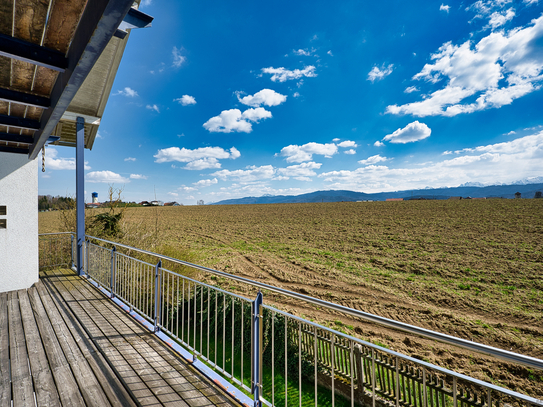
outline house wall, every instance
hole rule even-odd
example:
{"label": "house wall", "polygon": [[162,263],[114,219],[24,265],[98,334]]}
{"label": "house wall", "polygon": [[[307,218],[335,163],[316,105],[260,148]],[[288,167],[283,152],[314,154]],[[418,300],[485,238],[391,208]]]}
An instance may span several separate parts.
{"label": "house wall", "polygon": [[6,206],[6,215],[0,215],[0,219],[6,219],[7,229],[0,229],[0,292],[22,289],[32,286],[39,279],[38,262],[38,212],[37,207],[38,185],[38,160],[29,161],[26,155],[5,153],[0,152],[0,206]]}

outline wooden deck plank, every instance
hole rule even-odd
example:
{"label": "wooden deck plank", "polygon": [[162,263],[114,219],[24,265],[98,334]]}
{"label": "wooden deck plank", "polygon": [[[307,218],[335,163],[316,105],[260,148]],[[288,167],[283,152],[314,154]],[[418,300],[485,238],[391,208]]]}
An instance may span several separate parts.
{"label": "wooden deck plank", "polygon": [[[76,385],[87,406],[91,405],[104,406],[109,406],[110,404],[87,361],[80,351],[68,330],[61,327],[65,327],[59,314],[54,314],[48,315],[39,296],[36,287],[29,290],[33,308],[40,331],[57,339],[67,361],[74,375]],[[39,282],[37,285],[42,286]]]}
{"label": "wooden deck plank", "polygon": [[92,342],[84,332],[68,309],[57,302],[52,298],[50,293],[43,284],[36,284],[37,292],[49,319],[53,321],[52,325],[57,337],[66,337],[66,340],[72,350],[78,348],[83,356],[87,361],[110,404],[115,407],[137,406],[131,397],[101,354],[97,350]]}
{"label": "wooden deck plank", "polygon": [[[36,285],[36,289],[29,291],[29,297],[35,313],[35,318],[49,321],[51,336],[56,337],[67,361],[65,366],[72,367],[71,375],[76,375],[74,365],[84,366],[83,376],[95,375],[107,399],[106,403],[90,403],[86,396],[87,405],[138,405],[149,406],[168,405],[185,407],[240,406],[239,402],[233,399],[183,359],[147,329],[111,301],[93,286],[68,270],[55,269],[41,272],[41,282]],[[119,389],[123,389],[124,395],[118,399],[114,397]],[[76,383],[82,388],[79,378]]]}
{"label": "wooden deck plank", "polygon": [[[73,281],[73,278],[67,278],[62,282],[71,295],[81,304],[88,315],[97,325],[111,345],[115,347],[135,370],[141,379],[162,403],[181,402],[181,398],[173,388],[159,376],[153,365],[159,363],[159,359],[156,359],[157,354],[151,350],[148,346],[143,346],[138,335],[150,333],[144,331],[142,326],[139,328],[139,332],[127,331],[125,324],[116,317],[105,305],[107,300],[102,296],[93,298],[89,300],[80,290],[84,288],[80,281]],[[117,309],[119,313],[123,311]],[[86,295],[91,292],[85,292]]]}
{"label": "wooden deck plank", "polygon": [[156,398],[137,372],[138,360],[135,361],[135,366],[131,366],[129,362],[125,359],[119,349],[113,346],[103,332],[97,325],[92,317],[88,315],[84,308],[88,306],[88,302],[83,298],[75,298],[64,285],[65,276],[60,277],[51,275],[49,271],[49,280],[62,297],[70,306],[77,318],[97,347],[110,362],[115,372],[130,392],[140,405],[161,405],[160,401]]}
{"label": "wooden deck plank", "polygon": [[13,404],[17,406],[29,406],[34,405],[34,398],[31,374],[29,369],[28,356],[26,348],[26,343],[22,324],[17,291],[12,291],[8,293],[8,312],[9,318],[11,369],[12,392]]}
{"label": "wooden deck plank", "polygon": [[9,341],[8,318],[7,293],[0,293],[0,407],[11,407],[11,391],[10,368]]}
{"label": "wooden deck plank", "polygon": [[[152,364],[155,369],[168,384],[181,395],[186,404],[192,407],[210,406],[224,400],[225,395],[212,386],[209,380],[203,380],[194,368],[181,360],[167,347],[132,318],[126,318],[126,314],[110,301],[106,301],[99,304],[105,309],[101,313],[109,315],[109,319],[116,327],[126,335],[138,334],[141,340],[135,342],[134,346],[139,351],[148,353],[155,360]],[[85,297],[91,297],[95,299],[103,298],[103,294],[90,285],[84,285],[79,289],[84,291]],[[142,349],[143,342],[154,351],[150,353],[148,349]],[[125,325],[128,330],[121,326]]]}
{"label": "wooden deck plank", "polygon": [[36,397],[36,404],[46,406],[60,406],[60,401],[54,380],[42,342],[36,321],[34,317],[28,296],[28,291],[20,290],[18,295],[23,325],[31,371]]}
{"label": "wooden deck plank", "polygon": [[47,320],[40,320],[40,327],[42,334],[42,341],[49,363],[50,368],[57,384],[57,388],[62,405],[67,406],[84,406],[85,404],[67,360],[64,354],[56,336],[50,324],[47,324]]}

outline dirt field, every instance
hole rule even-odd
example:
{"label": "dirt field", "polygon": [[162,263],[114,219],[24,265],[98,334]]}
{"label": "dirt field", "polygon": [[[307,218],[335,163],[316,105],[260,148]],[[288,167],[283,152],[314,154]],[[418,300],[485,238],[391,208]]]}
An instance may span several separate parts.
{"label": "dirt field", "polygon": [[[125,216],[126,241],[139,247],[157,251],[164,248],[186,254],[200,264],[274,285],[410,324],[543,359],[543,200],[431,201],[212,206],[127,209]],[[331,315],[281,300],[282,307],[397,351],[543,399],[543,372],[507,364],[465,351],[338,315]],[[40,232],[59,231],[58,213],[40,213]]]}

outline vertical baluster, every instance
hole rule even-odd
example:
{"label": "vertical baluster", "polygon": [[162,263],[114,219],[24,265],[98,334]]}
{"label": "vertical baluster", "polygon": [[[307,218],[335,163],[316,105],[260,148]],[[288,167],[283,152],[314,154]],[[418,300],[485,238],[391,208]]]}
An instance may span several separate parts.
{"label": "vertical baluster", "polygon": [[231,372],[233,378],[234,376],[234,331],[235,311],[235,304],[233,296],[232,298],[232,313],[231,334]]}
{"label": "vertical baluster", "polygon": [[210,360],[210,327],[209,323],[210,315],[210,287],[208,287],[207,290],[207,319],[207,359]]}
{"label": "vertical baluster", "polygon": [[217,343],[217,322],[218,314],[217,310],[218,306],[218,294],[217,290],[214,290],[215,294],[215,308],[214,329],[214,339],[215,343],[214,352],[214,364],[217,365],[218,341]]}
{"label": "vertical baluster", "polygon": [[272,367],[272,407],[275,407],[275,353],[275,312],[271,311],[272,316],[271,320],[272,328],[272,358],[271,362],[272,364],[271,369]]}
{"label": "vertical baluster", "polygon": [[193,351],[194,359],[196,359],[198,351],[197,348],[196,336],[197,328],[197,292],[198,286],[196,282],[194,284],[194,292],[193,297],[194,301],[193,308]]}
{"label": "vertical baluster", "polygon": [[336,334],[332,333],[331,338],[331,366],[332,386],[332,407],[336,406],[335,405],[335,374],[334,369],[335,349],[335,335]]}
{"label": "vertical baluster", "polygon": [[376,392],[375,363],[375,352],[374,348],[371,348],[371,378],[372,384],[371,382],[372,388],[372,406],[375,407],[376,405]]}
{"label": "vertical baluster", "polygon": [[354,343],[351,339],[349,342],[350,347],[349,364],[350,368],[349,373],[351,381],[351,407],[354,407],[354,378],[355,374],[354,365],[354,355],[353,357],[354,351]]}
{"label": "vertical baluster", "polygon": [[284,389],[285,401],[285,407],[288,407],[288,382],[287,384],[288,376],[288,351],[287,347],[288,343],[288,324],[287,317],[288,316],[284,315],[284,325],[285,335],[284,339],[285,343],[285,351],[284,349],[285,355],[284,359],[285,361],[285,385]]}
{"label": "vertical baluster", "polygon": [[318,403],[318,370],[317,363],[318,365],[317,359],[318,361],[318,341],[317,328],[318,327],[314,326],[314,336],[313,340],[314,342],[313,346],[314,350],[314,387],[315,407],[317,407]]}
{"label": "vertical baluster", "polygon": [[[244,301],[242,300],[240,301],[241,309],[241,381],[243,386],[243,381],[244,365],[243,361],[244,357],[244,309]],[[256,383],[256,379],[255,377],[255,381]],[[256,310],[255,313],[257,312]]]}
{"label": "vertical baluster", "polygon": [[299,392],[299,407],[302,407],[302,364],[301,355],[302,351],[301,340],[302,336],[301,331],[301,323],[302,322],[298,321],[298,370]]}

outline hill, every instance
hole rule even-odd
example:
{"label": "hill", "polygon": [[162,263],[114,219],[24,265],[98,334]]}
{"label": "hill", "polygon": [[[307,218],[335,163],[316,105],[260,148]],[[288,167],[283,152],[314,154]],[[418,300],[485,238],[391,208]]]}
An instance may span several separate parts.
{"label": "hill", "polygon": [[369,193],[341,190],[317,191],[305,194],[288,196],[289,195],[281,195],[277,196],[267,195],[259,197],[249,197],[225,200],[210,204],[212,205],[263,204],[280,203],[301,203],[324,202],[359,201],[369,200],[380,201],[393,198],[414,199],[446,199],[457,196],[476,198],[502,198],[511,199],[515,198],[515,193],[520,192],[523,198],[533,198],[537,191],[543,191],[543,183],[536,184],[495,185],[491,186],[462,186],[450,188],[431,188],[415,190],[396,191],[392,192]]}

